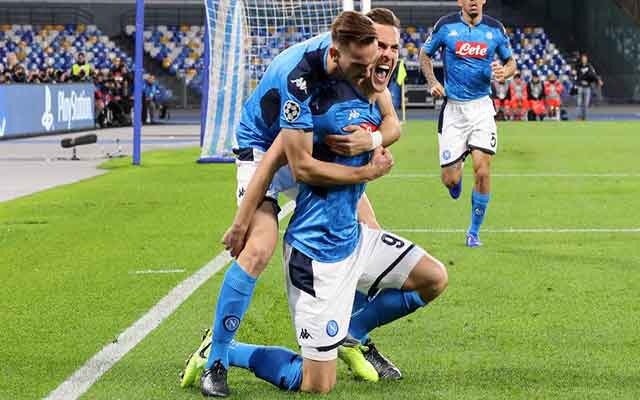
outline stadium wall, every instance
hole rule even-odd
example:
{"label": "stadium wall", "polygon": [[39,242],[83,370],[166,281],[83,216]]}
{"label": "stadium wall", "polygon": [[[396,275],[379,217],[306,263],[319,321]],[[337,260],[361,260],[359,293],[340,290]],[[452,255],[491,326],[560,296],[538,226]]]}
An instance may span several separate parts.
{"label": "stadium wall", "polygon": [[94,88],[92,84],[58,84],[54,85],[34,84],[13,84],[9,85],[0,85],[0,140],[28,136],[55,134],[94,128],[95,122]]}

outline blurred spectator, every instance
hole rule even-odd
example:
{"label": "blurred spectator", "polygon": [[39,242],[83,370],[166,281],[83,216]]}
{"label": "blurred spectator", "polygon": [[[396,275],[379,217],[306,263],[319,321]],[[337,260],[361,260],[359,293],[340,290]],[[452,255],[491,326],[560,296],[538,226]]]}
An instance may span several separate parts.
{"label": "blurred spectator", "polygon": [[588,55],[583,53],[575,68],[576,77],[578,114],[577,120],[586,120],[587,116],[587,110],[589,107],[591,101],[592,91],[592,85],[597,84],[601,87],[603,86],[603,82],[596,72],[595,68],[589,62]]}
{"label": "blurred spectator", "polygon": [[548,115],[551,118],[560,119],[561,96],[563,92],[564,88],[562,84],[557,79],[556,75],[552,72],[545,83],[545,102],[547,107]]}
{"label": "blurred spectator", "polygon": [[513,120],[522,120],[527,114],[529,107],[527,88],[527,85],[521,76],[519,71],[514,74],[514,79],[510,85],[510,113]]}
{"label": "blurred spectator", "polygon": [[86,63],[85,54],[80,51],[77,56],[75,65],[74,63],[71,70],[71,76],[73,81],[81,81],[90,80],[92,76],[91,72],[91,68],[90,64]]}
{"label": "blurred spectator", "polygon": [[528,113],[528,119],[533,122],[537,119],[544,120],[545,114],[545,83],[540,78],[539,73],[534,72],[531,80],[527,86],[527,91],[530,109]]}
{"label": "blurred spectator", "polygon": [[509,113],[508,109],[510,105],[509,94],[510,87],[507,81],[500,82],[498,81],[494,81],[492,87],[492,96],[494,101],[494,105],[496,112],[496,120],[506,120]]}
{"label": "blurred spectator", "polygon": [[6,57],[6,65],[5,70],[11,74],[12,76],[15,72],[15,70],[18,65],[20,65],[17,57],[15,53],[11,52],[9,52]]}
{"label": "blurred spectator", "polygon": [[27,83],[27,79],[28,77],[24,67],[22,65],[18,64],[13,67],[13,72],[11,75],[11,81],[15,83]]}
{"label": "blurred spectator", "polygon": [[155,80],[155,76],[152,74],[148,74],[150,75],[145,76],[143,90],[143,96],[144,98],[142,114],[142,121],[146,123],[154,123],[154,116],[156,111],[159,107],[160,97],[160,90],[159,86]]}

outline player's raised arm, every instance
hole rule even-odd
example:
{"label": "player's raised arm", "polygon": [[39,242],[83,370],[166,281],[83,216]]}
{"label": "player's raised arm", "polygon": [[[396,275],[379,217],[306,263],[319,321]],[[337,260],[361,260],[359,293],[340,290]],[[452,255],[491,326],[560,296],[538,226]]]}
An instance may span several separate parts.
{"label": "player's raised arm", "polygon": [[378,129],[382,137],[382,146],[386,148],[398,141],[401,135],[401,125],[395,109],[390,91],[387,89],[376,96],[376,101],[383,118],[382,122]]}
{"label": "player's raised arm", "polygon": [[372,157],[371,162],[361,167],[351,167],[314,159],[312,155],[313,143],[313,132],[309,132],[290,129],[283,129],[280,134],[283,139],[284,150],[293,175],[296,181],[319,186],[330,186],[361,183],[368,182],[387,174],[393,166],[393,159],[388,151],[378,148]]}

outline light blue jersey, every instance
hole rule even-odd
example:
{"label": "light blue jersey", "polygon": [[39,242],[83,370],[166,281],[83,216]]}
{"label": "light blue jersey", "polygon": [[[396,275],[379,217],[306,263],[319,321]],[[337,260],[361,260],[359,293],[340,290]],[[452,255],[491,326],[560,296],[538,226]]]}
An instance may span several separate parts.
{"label": "light blue jersey", "polygon": [[320,86],[328,81],[326,60],[328,50],[331,44],[331,33],[325,33],[293,46],[287,49],[274,58],[254,91],[244,105],[242,111],[240,124],[237,134],[237,141],[239,149],[248,148],[256,148],[266,152],[282,128],[300,129],[310,131],[313,127],[313,123],[309,105],[310,98]]}
{"label": "light blue jersey", "polygon": [[503,25],[494,18],[484,15],[479,24],[475,26],[471,26],[464,21],[462,13],[458,12],[441,18],[436,24],[432,33],[425,43],[423,49],[428,56],[433,57],[439,49],[443,49],[445,80],[444,84],[446,96],[454,100],[465,101],[474,100],[491,94],[491,64],[496,53],[504,63],[512,57],[512,51],[509,40]]}
{"label": "light blue jersey", "polygon": [[[287,228],[285,239],[290,245],[314,260],[326,263],[333,263],[343,260],[353,253],[360,239],[360,229],[357,219],[357,205],[365,189],[366,184],[344,185],[329,187],[318,187],[300,183],[295,212]],[[331,152],[324,142],[326,135],[335,134],[348,134],[342,129],[349,125],[359,125],[373,131],[382,123],[382,116],[376,104],[370,104],[368,99],[348,82],[336,82],[321,90],[311,101],[310,108],[313,115],[313,126],[314,134],[313,157],[320,160],[355,167],[367,164],[371,156],[371,151],[354,157],[343,157]]]}

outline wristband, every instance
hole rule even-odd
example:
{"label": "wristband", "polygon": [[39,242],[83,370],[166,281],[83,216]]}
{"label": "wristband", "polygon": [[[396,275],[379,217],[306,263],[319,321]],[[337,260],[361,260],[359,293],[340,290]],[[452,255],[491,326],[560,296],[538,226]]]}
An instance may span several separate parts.
{"label": "wristband", "polygon": [[373,150],[378,147],[382,145],[383,138],[382,137],[381,133],[376,131],[377,132],[371,132],[372,142],[372,146],[370,150]]}

